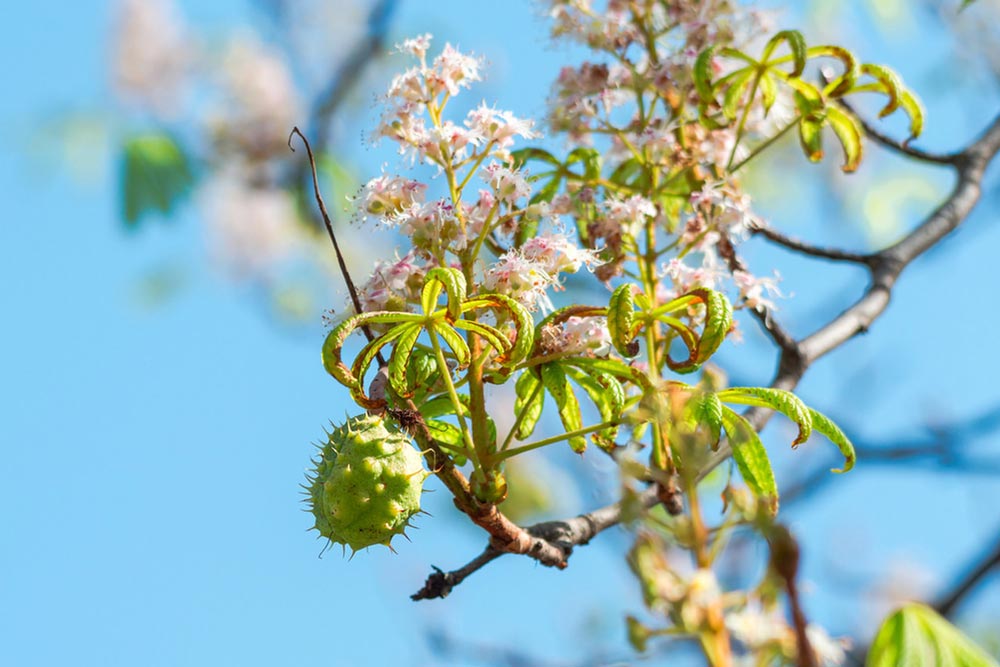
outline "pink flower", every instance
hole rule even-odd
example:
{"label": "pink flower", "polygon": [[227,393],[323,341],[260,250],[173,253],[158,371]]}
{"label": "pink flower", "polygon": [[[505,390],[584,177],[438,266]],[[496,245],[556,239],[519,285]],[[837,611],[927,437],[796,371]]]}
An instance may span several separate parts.
{"label": "pink flower", "polygon": [[548,274],[554,276],[561,272],[574,273],[584,266],[591,268],[601,262],[593,250],[578,247],[564,234],[547,233],[530,239],[522,246],[521,251],[525,258],[541,265]]}

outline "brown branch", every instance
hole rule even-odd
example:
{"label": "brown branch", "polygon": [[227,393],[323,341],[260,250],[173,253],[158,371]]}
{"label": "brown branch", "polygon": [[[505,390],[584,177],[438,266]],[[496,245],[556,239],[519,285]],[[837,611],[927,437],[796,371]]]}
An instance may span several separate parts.
{"label": "brown branch", "polygon": [[[631,503],[620,501],[570,519],[549,521],[535,524],[524,529],[542,549],[553,548],[561,550],[564,568],[574,547],[585,545],[601,532],[621,522],[625,505],[637,505],[647,509],[659,503],[658,486],[654,485],[642,491]],[[469,576],[505,553],[494,546],[492,542],[481,554],[465,565],[453,571],[445,572],[436,567],[423,586],[411,599],[420,600],[446,597],[452,589]],[[525,555],[538,559],[533,551],[529,550]]]}
{"label": "brown branch", "polygon": [[849,111],[860,123],[866,135],[875,142],[890,150],[920,161],[934,164],[947,165],[955,165],[962,153],[938,153],[916,148],[909,145],[909,140],[899,141],[883,133],[858,113],[854,106],[842,99],[838,99],[838,103]]}
{"label": "brown branch", "polygon": [[872,255],[851,252],[838,249],[816,246],[788,236],[771,227],[762,221],[757,221],[751,227],[751,234],[762,236],[777,244],[802,254],[830,260],[857,263],[870,266],[872,262]]}

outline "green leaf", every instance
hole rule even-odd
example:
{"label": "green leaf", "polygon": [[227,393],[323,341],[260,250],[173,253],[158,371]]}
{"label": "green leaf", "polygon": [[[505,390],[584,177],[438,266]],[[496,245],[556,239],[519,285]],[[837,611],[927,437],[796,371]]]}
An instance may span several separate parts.
{"label": "green leaf", "polygon": [[437,267],[430,270],[427,274],[421,297],[422,305],[426,314],[430,314],[436,310],[437,299],[442,285],[447,294],[447,307],[449,315],[452,321],[459,319],[461,315],[461,304],[466,298],[467,287],[465,278],[461,271],[448,267]]}
{"label": "green leaf", "polygon": [[764,111],[765,118],[776,101],[777,97],[777,86],[772,74],[766,73],[761,76],[759,83]]}
{"label": "green leaf", "polygon": [[701,364],[708,360],[719,348],[732,327],[732,306],[727,297],[720,292],[704,288],[693,290],[690,294],[698,296],[702,299],[706,307],[706,313],[705,324],[699,342],[697,352],[697,363]]}
{"label": "green leaf", "polygon": [[727,389],[717,393],[719,399],[724,402],[772,409],[781,413],[797,424],[799,430],[796,438],[792,444],[793,448],[809,439],[813,428],[811,412],[800,399],[791,392],[779,389],[760,387],[737,387]]}
{"label": "green leaf", "polygon": [[[617,421],[621,419],[624,411],[625,403],[625,394],[624,389],[618,380],[611,375],[592,369],[590,374],[580,369],[564,364],[565,372],[585,391],[600,413],[602,421]],[[613,426],[595,433],[591,436],[595,443],[605,449],[613,448],[618,431],[618,426]]]}
{"label": "green leaf", "polygon": [[491,326],[471,320],[458,319],[454,323],[455,328],[471,331],[483,338],[487,343],[496,350],[499,356],[498,359],[502,363],[512,348],[512,344],[503,333]]}
{"label": "green leaf", "polygon": [[[759,74],[750,68],[746,68],[737,72],[730,84],[723,97],[722,110],[725,116],[731,120],[735,119],[738,114],[741,102],[746,95],[752,83]],[[745,104],[750,105],[753,100],[747,100]]]}
{"label": "green leaf", "polygon": [[930,666],[979,667],[998,667],[998,663],[970,639],[932,609],[919,603],[910,603],[888,616],[880,628],[869,650],[865,667]]}
{"label": "green leaf", "polygon": [[638,352],[638,346],[632,344],[636,334],[634,323],[635,312],[634,305],[633,286],[627,283],[618,287],[613,293],[609,302],[607,317],[607,324],[612,343],[617,351],[625,357],[634,357]]}
{"label": "green leaf", "polygon": [[924,122],[924,110],[920,101],[909,90],[903,90],[900,95],[900,104],[910,118],[909,136],[906,142],[913,140],[922,133]]}
{"label": "green leaf", "polygon": [[712,60],[714,56],[715,47],[711,46],[700,53],[696,58],[693,69],[693,80],[695,87],[701,98],[706,103],[710,103],[714,101],[714,91],[712,83],[713,73],[713,69]]}
{"label": "green leaf", "polygon": [[849,439],[833,421],[818,411],[809,408],[813,429],[827,438],[837,446],[845,459],[844,467],[837,469],[833,469],[833,472],[842,473],[849,471],[854,467],[856,456],[853,445]]}
{"label": "green leaf", "polygon": [[540,390],[541,382],[530,369],[522,373],[515,385],[515,413],[519,414],[523,409],[525,411],[516,433],[516,437],[520,440],[524,440],[532,434],[541,416],[544,402],[544,392]]}
{"label": "green leaf", "polygon": [[350,387],[357,381],[351,373],[350,369],[343,363],[341,356],[342,348],[348,336],[359,328],[369,324],[397,324],[419,320],[419,316],[409,313],[385,311],[373,311],[349,317],[343,321],[330,332],[324,342],[322,350],[322,360],[325,368],[333,377],[346,386]]}
{"label": "green leaf", "polygon": [[859,121],[852,114],[832,103],[827,109],[827,115],[826,120],[840,141],[844,152],[844,163],[841,168],[843,172],[848,173],[856,170],[862,158],[862,141],[863,129]]}
{"label": "green leaf", "polygon": [[723,404],[715,393],[705,393],[690,400],[688,404],[690,415],[696,426],[707,427],[712,439],[711,446],[713,450],[717,449],[720,441],[723,424]]}
{"label": "green leaf", "polygon": [[[440,336],[447,344],[451,349],[458,363],[458,368],[463,368],[467,367],[471,359],[471,354],[465,339],[454,329],[447,325],[434,326],[430,329],[432,333]],[[446,373],[450,371],[446,368],[440,369],[441,373]]]}
{"label": "green leaf", "polygon": [[518,169],[522,168],[529,160],[536,160],[544,162],[553,166],[561,166],[561,161],[551,153],[543,149],[535,147],[528,147],[510,152],[514,162],[514,167]]}
{"label": "green leaf", "polygon": [[402,397],[409,397],[413,393],[407,383],[407,371],[414,346],[422,330],[421,324],[414,323],[399,326],[394,332],[398,330],[403,332],[398,337],[388,363],[388,375],[390,384],[395,392]]}
{"label": "green leaf", "polygon": [[[564,428],[568,432],[582,429],[582,418],[578,401],[573,391],[568,378],[559,364],[547,364],[541,367],[541,378],[545,388],[555,400]],[[568,440],[570,446],[576,453],[582,453],[586,448],[586,438],[580,434]]]}
{"label": "green leaf", "polygon": [[880,111],[878,115],[881,118],[893,113],[900,105],[900,94],[904,87],[900,78],[895,71],[886,66],[873,64],[863,64],[861,68],[861,73],[870,76],[876,80],[884,94],[889,98],[887,103]]}
{"label": "green leaf", "polygon": [[465,448],[464,438],[461,430],[453,424],[435,419],[426,419],[425,421],[428,429],[435,441],[449,445],[461,451]]}
{"label": "green leaf", "polygon": [[126,141],[123,148],[121,183],[123,199],[123,214],[126,224],[131,227],[137,225],[142,217],[153,210],[167,215],[188,192],[195,181],[191,163],[179,143],[166,133],[158,132],[133,136]]}
{"label": "green leaf", "polygon": [[766,45],[761,58],[761,61],[766,63],[777,46],[783,42],[787,43],[790,49],[794,65],[792,71],[788,74],[792,77],[799,77],[802,73],[805,67],[807,58],[807,51],[806,44],[801,32],[794,30],[784,30],[774,35]]}
{"label": "green leaf", "polygon": [[800,143],[804,153],[809,160],[813,162],[817,162],[821,160],[824,154],[822,146],[822,122],[803,118],[799,124],[799,131]]}
{"label": "green leaf", "polygon": [[769,458],[759,436],[748,421],[730,408],[723,407],[722,422],[729,439],[735,461],[742,477],[755,496],[769,501],[772,515],[777,513],[778,501],[778,492]]}
{"label": "green leaf", "polygon": [[565,167],[582,162],[584,166],[583,178],[587,180],[594,180],[600,177],[601,169],[601,153],[595,149],[584,147],[579,147],[570,152],[566,160]]}
{"label": "green leaf", "polygon": [[807,52],[808,58],[823,57],[828,57],[836,59],[842,63],[844,70],[842,74],[834,79],[826,86],[825,93],[832,97],[840,97],[850,90],[861,72],[855,56],[848,50],[842,47],[830,45],[826,45],[809,48]]}

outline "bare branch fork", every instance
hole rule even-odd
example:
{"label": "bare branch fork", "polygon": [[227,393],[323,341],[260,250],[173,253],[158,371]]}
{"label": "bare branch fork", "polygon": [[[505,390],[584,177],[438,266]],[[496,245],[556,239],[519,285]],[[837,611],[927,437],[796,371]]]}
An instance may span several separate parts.
{"label": "bare branch fork", "polygon": [[[813,363],[857,335],[866,332],[888,305],[894,285],[906,267],[957,228],[969,215],[980,198],[982,181],[987,168],[1000,149],[1000,115],[980,136],[960,152],[944,155],[928,153],[870,133],[873,139],[912,158],[953,167],[958,181],[945,201],[899,242],[871,255],[821,248],[790,239],[773,230],[754,230],[796,252],[829,260],[859,263],[869,267],[870,285],[856,302],[809,336],[798,340],[786,331],[765,310],[755,310],[754,314],[780,350],[777,373],[771,383],[771,387],[792,390]],[[618,502],[569,520],[537,524],[525,529],[541,552],[562,552],[564,557],[560,567],[564,567],[574,547],[586,544],[598,534],[622,521],[622,504]],[[415,600],[443,597],[470,575],[509,550],[497,549],[492,542],[481,554],[461,568],[448,572],[435,568],[422,589],[412,596]],[[699,474],[700,480],[731,456],[731,448],[725,443]],[[757,430],[763,429],[772,413],[768,410],[751,408],[746,415]],[[657,501],[654,486],[639,494],[643,506],[652,507]],[[523,553],[548,565],[531,549]]]}

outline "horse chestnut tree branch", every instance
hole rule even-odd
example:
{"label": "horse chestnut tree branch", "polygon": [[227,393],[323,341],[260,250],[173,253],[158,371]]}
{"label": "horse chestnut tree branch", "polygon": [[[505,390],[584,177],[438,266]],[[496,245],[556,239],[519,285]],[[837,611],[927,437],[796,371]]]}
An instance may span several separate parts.
{"label": "horse chestnut tree branch", "polygon": [[[547,566],[566,568],[572,551],[614,524],[629,523],[636,535],[628,559],[655,627],[629,616],[626,629],[637,651],[660,638],[692,638],[712,666],[841,664],[846,647],[807,619],[797,593],[799,543],[779,518],[779,491],[759,429],[777,411],[796,425],[793,448],[818,435],[841,452],[841,474],[855,466],[855,449],[838,425],[791,392],[811,363],[869,327],[882,312],[902,269],[959,225],[975,205],[986,166],[1000,149],[1000,120],[968,148],[944,157],[909,147],[925,126],[921,102],[892,69],[836,44],[811,44],[800,31],[770,31],[759,14],[729,0],[701,2],[552,0],[550,10],[553,36],[588,46],[594,59],[564,68],[554,84],[545,125],[568,146],[558,154],[533,143],[542,137],[535,123],[484,102],[458,114],[456,101],[481,79],[482,59],[421,34],[398,45],[413,65],[392,79],[373,138],[395,143],[404,162],[428,164],[437,172],[435,184],[387,173],[368,181],[354,200],[358,220],[402,233],[408,244],[354,287],[346,315],[335,319],[321,351],[324,367],[356,402],[358,414],[327,434],[306,488],[319,535],[354,551],[391,543],[420,509],[420,487],[427,476],[438,475],[459,509],[488,535],[486,551],[458,571],[433,573],[415,599],[444,597],[471,574],[505,553],[525,555]],[[910,157],[955,168],[959,183],[943,205],[901,242],[871,255],[811,246],[767,225],[754,212],[740,174],[786,133],[797,134],[806,161],[822,161],[831,134],[848,173],[863,160],[866,135]],[[859,301],[812,335],[798,341],[781,327],[774,315],[775,278],[752,273],[740,256],[740,243],[758,233],[800,254],[867,265],[872,285]],[[520,527],[504,515],[510,461],[536,449],[567,446],[579,455],[612,457],[621,471],[623,492],[618,502],[571,519]],[[869,653],[870,665],[906,664],[927,649],[960,664],[993,664],[987,655],[926,607],[915,606],[890,616]],[[782,353],[777,375],[768,387],[729,386],[711,361],[735,329],[734,310],[753,313]],[[735,530],[756,532],[769,547],[770,564],[755,587],[725,591],[714,567]],[[856,115],[852,101],[866,95],[881,99],[880,117],[902,113],[910,125],[906,140],[892,140]],[[713,521],[705,511],[707,472],[731,458],[741,479],[725,482],[723,517]],[[567,275],[592,281],[596,296],[580,303],[562,298]],[[535,435],[550,408],[563,427],[555,437]],[[512,407],[490,399],[492,388],[507,385],[516,394]],[[667,551],[688,553],[689,566],[681,569]]]}

